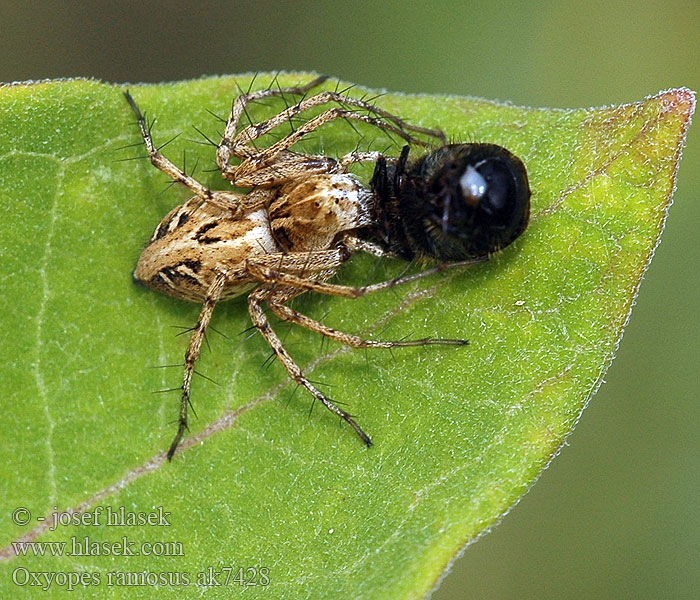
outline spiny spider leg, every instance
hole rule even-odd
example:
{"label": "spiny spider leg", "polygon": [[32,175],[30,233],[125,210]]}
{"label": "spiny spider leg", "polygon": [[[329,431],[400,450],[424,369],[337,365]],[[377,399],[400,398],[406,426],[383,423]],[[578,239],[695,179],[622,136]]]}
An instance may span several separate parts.
{"label": "spiny spider leg", "polygon": [[349,424],[368,447],[372,445],[370,437],[363,431],[350,414],[341,409],[332,402],[311,383],[304,375],[301,369],[285,349],[280,339],[272,329],[261,305],[275,289],[273,286],[261,286],[248,295],[249,312],[254,325],[265,339],[287,371],[290,377],[298,384],[302,386],[329,410],[340,417]]}
{"label": "spiny spider leg", "polygon": [[450,268],[473,265],[489,261],[487,256],[458,262],[444,263],[418,273],[360,287],[347,286],[327,283],[323,281],[317,281],[289,273],[276,270],[258,259],[247,260],[247,269],[250,274],[263,282],[269,283],[273,282],[305,291],[311,291],[331,295],[335,295],[350,298],[358,298],[373,293],[418,280]]}
{"label": "spiny spider leg", "polygon": [[124,94],[129,104],[136,115],[141,134],[151,163],[168,176],[175,182],[182,184],[200,197],[209,200],[223,208],[237,211],[240,205],[239,195],[234,193],[226,192],[212,191],[187,174],[164,156],[154,144],[149,128],[144,117],[130,93],[127,90]]}
{"label": "spiny spider leg", "polygon": [[[436,138],[441,143],[445,144],[445,136],[441,131],[410,125],[394,115],[365,101],[345,96],[336,92],[322,92],[310,98],[305,99],[265,121],[248,126],[236,134],[235,129],[246,101],[244,96],[238,113],[232,112],[222,140],[217,151],[217,162],[223,176],[236,184],[244,186],[268,185],[285,178],[285,173],[280,170],[280,163],[286,163],[287,170],[303,168],[308,174],[335,172],[336,161],[320,156],[300,155],[292,152],[288,149],[306,135],[325,124],[338,118],[359,120],[393,133],[410,143],[429,147],[431,144],[415,138],[406,131],[411,131]],[[304,111],[331,102],[336,102],[341,105],[330,109],[304,123],[300,128],[269,147],[259,149],[248,146],[255,140]],[[234,166],[228,164],[232,154],[243,160],[242,165]],[[360,114],[355,109],[347,109],[346,105],[367,110],[372,116]],[[367,153],[361,160],[372,160],[380,154]],[[317,84],[316,79],[303,89]],[[269,90],[267,96],[272,94],[275,90]],[[346,163],[358,162],[357,158]],[[270,166],[274,162],[274,169]]]}
{"label": "spiny spider leg", "polygon": [[459,339],[447,339],[425,338],[413,340],[389,341],[380,341],[364,339],[356,335],[346,333],[327,326],[322,323],[296,311],[285,304],[286,299],[283,295],[279,298],[273,294],[268,300],[268,305],[274,314],[284,321],[290,322],[306,328],[314,332],[354,348],[387,348],[432,345],[449,345],[462,346],[467,345],[467,341]]}
{"label": "spiny spider leg", "polygon": [[199,356],[205,334],[215,307],[221,296],[226,284],[226,274],[220,271],[215,278],[207,292],[198,320],[193,329],[192,336],[185,355],[185,368],[182,386],[182,394],[180,412],[178,423],[178,431],[167,453],[167,459],[171,460],[185,432],[188,428],[188,408],[190,401],[190,391],[192,375],[196,361]]}
{"label": "spiny spider leg", "polygon": [[[292,118],[309,109],[334,102],[340,105],[338,109],[344,111],[340,116],[348,116],[348,113],[358,114],[356,110],[347,109],[348,106],[361,109],[375,116],[371,122],[379,127],[392,131],[410,142],[425,146],[433,145],[410,137],[405,131],[409,131],[436,138],[442,146],[446,141],[444,133],[440,131],[409,124],[391,113],[363,100],[343,95],[337,92],[323,91],[288,108],[268,120],[246,127],[237,134],[227,126],[222,143],[228,145],[231,153],[242,159],[254,157],[257,153],[257,149],[251,149],[247,145]],[[220,164],[220,169],[225,170],[226,163]]]}
{"label": "spiny spider leg", "polygon": [[339,159],[339,163],[345,171],[349,165],[361,162],[370,162],[375,163],[380,159],[378,158],[385,156],[380,152],[375,151],[367,152],[362,152],[354,151],[345,155]]}
{"label": "spiny spider leg", "polygon": [[[295,153],[288,149],[305,136],[327,123],[339,118],[362,121],[398,135],[409,143],[420,145],[429,145],[398,128],[377,118],[358,113],[339,107],[333,107],[306,122],[281,140],[268,147],[256,150],[235,167],[229,166],[221,174],[234,184],[242,186],[273,185],[297,176],[302,170],[306,175],[335,173],[344,171],[338,161],[328,157]],[[371,160],[373,155],[367,152],[361,160]],[[348,157],[345,162],[359,162]],[[238,137],[245,135],[243,131]]]}
{"label": "spiny spider leg", "polygon": [[295,95],[303,95],[326,80],[327,76],[322,75],[314,79],[306,85],[283,88],[271,88],[242,94],[235,99],[225,128],[222,140],[217,149],[217,164],[222,172],[230,168],[229,161],[232,153],[231,142],[236,136],[236,132],[241,116],[245,113],[247,104],[266,97],[278,96],[286,94]]}
{"label": "spiny spider leg", "polygon": [[[308,174],[338,172],[337,161],[327,157],[293,153],[288,149],[304,137],[327,123],[339,118],[364,122],[395,134],[411,144],[426,146],[431,145],[417,139],[403,130],[378,118],[362,114],[340,107],[333,107],[309,120],[281,140],[265,148],[253,150],[244,145],[258,137],[258,132],[270,125],[278,125],[285,121],[280,119],[281,113],[269,120],[253,127],[253,134],[250,127],[242,131],[232,143],[232,152],[243,157],[242,164],[235,166],[225,165],[221,167],[223,176],[236,185],[247,186],[272,184],[285,178],[279,167],[285,162],[290,176],[303,168]],[[304,102],[312,102],[316,96]]]}
{"label": "spiny spider leg", "polygon": [[[351,252],[343,246],[335,249],[300,252],[280,253],[274,253],[248,258],[246,262],[246,271],[252,276],[253,280],[268,284],[268,279],[258,277],[259,269],[267,269],[295,274],[298,277],[305,281],[308,277],[310,281],[314,281],[321,277],[326,272],[335,273],[338,267],[351,257]],[[297,290],[297,294],[302,292]]]}
{"label": "spiny spider leg", "polygon": [[379,258],[387,258],[389,257],[396,258],[396,255],[383,248],[377,244],[370,241],[359,238],[351,234],[345,234],[342,238],[342,245],[349,249],[352,252],[361,251],[372,255]]}
{"label": "spiny spider leg", "polygon": [[[283,320],[302,326],[319,334],[356,348],[386,348],[431,345],[436,344],[462,346],[467,344],[467,340],[425,338],[416,340],[396,341],[381,341],[367,340],[360,337],[333,329],[290,308],[284,303],[303,292],[302,285],[279,288],[279,278],[273,277],[279,273],[271,270],[269,265],[273,265],[276,269],[295,272],[307,272],[323,277],[323,267],[337,267],[349,257],[348,249],[343,248],[307,253],[294,253],[279,256],[269,255],[255,259],[249,259],[246,263],[246,267],[250,274],[257,275],[264,284],[249,295],[249,310],[253,324],[264,337],[293,380],[304,387],[327,408],[350,424],[367,446],[371,446],[371,440],[348,413],[339,408],[332,402],[309,381],[287,351],[279,338],[272,329],[261,305],[265,301],[273,313]],[[350,288],[326,284],[301,276],[291,275],[297,283],[302,282],[309,285],[304,289],[317,289],[316,285],[334,288],[367,290],[369,288]],[[401,283],[418,278],[414,276],[391,281]],[[377,290],[369,289],[366,293]]]}

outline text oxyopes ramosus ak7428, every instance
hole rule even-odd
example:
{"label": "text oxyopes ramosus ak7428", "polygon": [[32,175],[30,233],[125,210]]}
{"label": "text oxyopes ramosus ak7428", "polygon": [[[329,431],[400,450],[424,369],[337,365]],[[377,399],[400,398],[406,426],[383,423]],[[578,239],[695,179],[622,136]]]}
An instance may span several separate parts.
{"label": "text oxyopes ramosus ak7428", "polygon": [[[236,186],[252,188],[247,194],[211,190],[169,161],[154,144],[147,122],[128,91],[125,95],[136,116],[150,162],[176,182],[188,188],[194,196],[168,213],[154,231],[133,272],[134,280],[171,296],[203,304],[186,352],[178,429],[166,456],[171,459],[187,428],[192,374],[214,309],[219,301],[247,293],[250,318],[293,380],[352,427],[368,447],[372,442],[351,415],[334,404],[307,379],[270,325],[263,304],[279,318],[355,348],[387,348],[433,344],[466,345],[466,340],[429,338],[397,341],[374,341],[336,330],[287,306],[288,301],[306,291],[356,298],[430,275],[447,267],[483,262],[492,253],[509,244],[523,232],[528,222],[530,192],[523,162],[502,147],[490,144],[445,144],[442,132],[412,125],[370,103],[336,91],[322,91],[308,98],[304,95],[326,79],[320,76],[304,86],[265,89],[236,96],[215,156],[222,176]],[[339,118],[367,123],[403,138],[410,145],[432,146],[414,136],[420,134],[438,141],[433,150],[409,164],[407,144],[398,160],[377,152],[352,151],[338,159],[292,151],[290,147],[324,124]],[[326,283],[356,250],[379,256],[428,257],[439,260],[440,265],[416,274],[361,287]],[[266,120],[238,128],[248,104],[271,96],[300,95],[300,101]],[[312,108],[329,105],[323,112],[308,119],[281,140],[259,149],[254,141]],[[360,161],[376,165],[370,185],[364,185],[347,169]],[[233,156],[241,162],[235,166],[229,162]]]}

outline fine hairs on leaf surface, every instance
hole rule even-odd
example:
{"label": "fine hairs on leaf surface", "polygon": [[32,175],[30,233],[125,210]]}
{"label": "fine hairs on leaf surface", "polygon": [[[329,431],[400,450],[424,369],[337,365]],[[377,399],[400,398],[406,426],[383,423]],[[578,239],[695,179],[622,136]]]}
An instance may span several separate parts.
{"label": "fine hairs on leaf surface", "polygon": [[[631,105],[566,111],[522,108],[460,97],[383,95],[374,102],[413,124],[442,129],[450,140],[488,142],[505,146],[525,162],[533,194],[531,225],[516,242],[485,264],[448,272],[358,301],[307,294],[295,301],[302,311],[338,329],[376,339],[435,337],[470,339],[465,348],[434,347],[355,351],[322,341],[308,330],[278,326],[287,348],[314,381],[358,418],[375,443],[368,451],[347,427],[291,385],[278,363],[262,368],[270,350],[258,335],[251,336],[244,297],[220,304],[211,324],[225,336],[211,335],[196,369],[204,375],[193,382],[192,400],[198,416],[172,464],[163,461],[178,410],[178,395],[151,393],[180,385],[180,369],[150,367],[180,363],[188,337],[175,334],[195,323],[200,307],[132,285],[131,271],[148,237],[165,213],[187,198],[146,160],[121,160],[143,155],[139,134],[121,87],[83,79],[0,87],[0,193],[4,209],[0,227],[1,330],[4,431],[0,452],[0,597],[30,597],[38,588],[18,585],[26,572],[79,573],[88,581],[45,583],[52,597],[137,598],[152,598],[152,587],[132,584],[146,573],[167,597],[200,598],[209,570],[251,568],[242,580],[259,578],[261,567],[269,570],[269,584],[245,587],[246,598],[424,598],[463,546],[495,523],[524,493],[563,444],[611,362],[641,280],[662,231],[695,98],[688,89],[666,91]],[[229,187],[214,168],[214,150],[193,127],[216,142],[233,97],[253,79],[244,75],[128,88],[154,124],[154,140],[176,164],[198,165],[197,178],[216,190]],[[358,147],[398,155],[402,144],[375,130],[338,121],[322,128],[301,149],[337,157]],[[169,551],[138,555],[16,556],[17,541],[69,542],[86,538],[95,543],[172,544]],[[357,286],[401,273],[404,263],[356,255],[333,280]],[[105,513],[118,510],[169,513],[167,524],[108,527]],[[99,524],[56,525],[52,512],[98,513]],[[284,109],[283,99],[251,105],[250,117],[258,121]],[[207,598],[235,597],[245,589],[240,582],[214,588],[210,580]],[[282,87],[310,80],[312,74],[279,75]],[[30,511],[30,523],[19,524],[11,514],[19,506]],[[269,86],[274,76],[259,74],[253,89]],[[360,97],[377,93],[356,87],[348,93]],[[372,168],[356,170],[366,183]]]}

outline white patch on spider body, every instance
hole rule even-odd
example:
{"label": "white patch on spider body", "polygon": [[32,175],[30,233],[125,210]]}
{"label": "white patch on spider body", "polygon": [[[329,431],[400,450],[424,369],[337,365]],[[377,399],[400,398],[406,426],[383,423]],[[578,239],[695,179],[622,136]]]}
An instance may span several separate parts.
{"label": "white patch on spider body", "polygon": [[353,174],[334,174],[329,177],[328,201],[331,208],[335,213],[340,227],[339,232],[368,225],[372,222],[371,211],[373,203],[373,195]]}
{"label": "white patch on spider body", "polygon": [[251,224],[250,228],[239,238],[232,239],[225,241],[238,250],[238,248],[247,248],[251,256],[279,252],[279,247],[272,236],[270,226],[267,210],[263,208],[250,213],[244,219]]}

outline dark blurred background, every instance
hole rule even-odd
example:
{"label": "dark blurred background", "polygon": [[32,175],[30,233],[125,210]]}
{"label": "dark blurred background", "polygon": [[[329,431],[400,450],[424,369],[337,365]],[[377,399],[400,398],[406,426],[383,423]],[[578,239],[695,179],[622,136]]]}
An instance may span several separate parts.
{"label": "dark blurred background", "polygon": [[[154,82],[260,70],[314,70],[364,85],[396,91],[472,95],[533,106],[584,107],[633,101],[673,86],[700,88],[700,2],[642,0],[573,2],[473,3],[434,0],[415,10],[400,0],[337,2],[261,0],[254,2],[121,2],[97,0],[90,3],[4,0],[0,8],[0,81],[87,76],[114,82]],[[691,129],[664,238],[646,277],[619,352],[598,395],[592,401],[567,446],[535,486],[497,528],[466,551],[433,598],[568,598],[698,598],[700,593],[700,409],[698,402],[698,274],[697,231],[700,220],[700,135],[697,124]]]}

